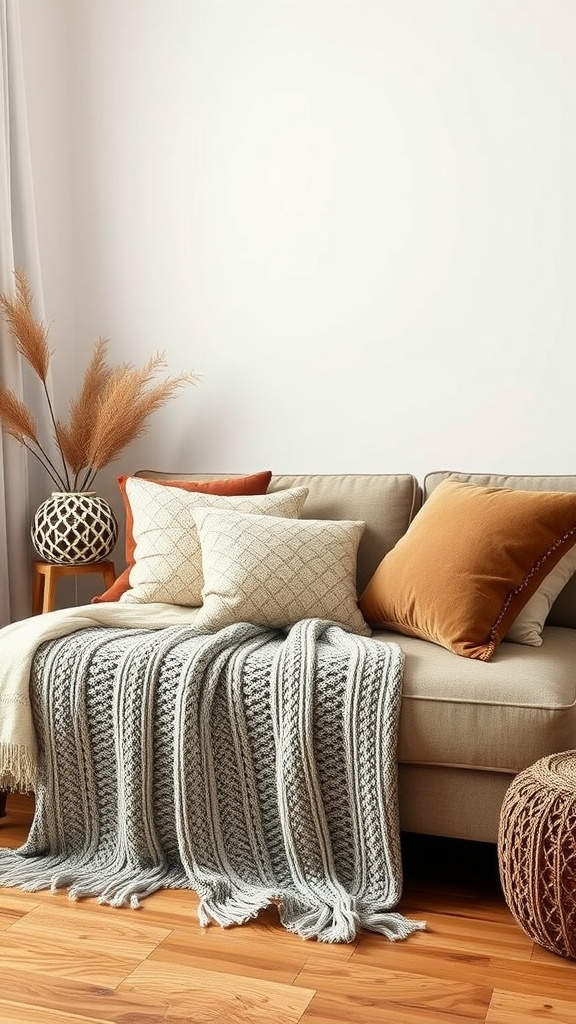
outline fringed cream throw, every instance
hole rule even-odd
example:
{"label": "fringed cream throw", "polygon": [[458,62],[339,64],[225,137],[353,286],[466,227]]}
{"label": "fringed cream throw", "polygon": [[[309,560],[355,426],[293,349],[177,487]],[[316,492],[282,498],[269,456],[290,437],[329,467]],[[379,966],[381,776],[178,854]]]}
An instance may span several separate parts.
{"label": "fringed cream throw", "polygon": [[351,941],[361,927],[398,940],[425,926],[393,911],[401,896],[401,865],[398,821],[396,746],[404,656],[398,646],[356,636],[330,623],[310,618],[299,623],[286,634],[240,623],[212,635],[198,635],[193,625],[176,625],[153,631],[119,627],[89,628],[42,644],[33,662],[31,697],[39,749],[36,812],[28,842],[18,851],[0,850],[0,884],[27,889],[68,887],[71,898],[96,895],[103,904],[137,906],[140,899],[162,887],[188,887],[198,892],[200,922],[227,925],[246,921],[274,901],[287,930],[328,942]]}
{"label": "fringed cream throw", "polygon": [[35,789],[37,772],[37,745],[30,703],[30,675],[35,652],[41,643],[92,626],[118,626],[157,630],[167,626],[194,623],[199,609],[158,603],[128,606],[116,603],[103,603],[56,611],[23,619],[0,629],[0,788],[25,792]]}

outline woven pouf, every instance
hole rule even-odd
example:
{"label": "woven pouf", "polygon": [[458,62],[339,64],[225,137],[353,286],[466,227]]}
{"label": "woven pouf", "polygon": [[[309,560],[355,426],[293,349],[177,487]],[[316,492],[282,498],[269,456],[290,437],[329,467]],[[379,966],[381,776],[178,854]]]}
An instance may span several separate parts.
{"label": "woven pouf", "polygon": [[543,758],[517,775],[507,791],[501,810],[498,840],[498,857],[501,882],[508,907],[521,928],[538,944],[559,955],[576,959],[576,750],[570,750]]}

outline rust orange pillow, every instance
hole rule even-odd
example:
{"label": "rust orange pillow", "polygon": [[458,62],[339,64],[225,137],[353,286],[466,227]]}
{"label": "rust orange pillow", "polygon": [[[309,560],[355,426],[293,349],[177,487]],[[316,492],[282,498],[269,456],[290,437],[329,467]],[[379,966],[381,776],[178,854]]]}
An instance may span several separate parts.
{"label": "rust orange pillow", "polygon": [[374,628],[386,628],[434,642],[462,656],[488,661],[523,606],[528,602],[542,581],[576,541],[576,493],[527,491],[479,486],[448,479],[436,487],[404,535],[381,562],[361,596],[359,606],[367,622]]}
{"label": "rust orange pillow", "polygon": [[[160,485],[180,488],[189,492],[211,494],[221,496],[244,496],[265,494],[272,476],[272,471],[264,471],[248,476],[207,481],[162,480],[155,477],[154,482]],[[130,589],[129,580],[129,573],[134,564],[135,542],[133,536],[133,516],[126,490],[126,482],[130,477],[122,474],[117,480],[125,508],[125,553],[126,567],[111,587],[102,594],[94,598],[92,603],[111,602],[118,601],[124,592]]]}

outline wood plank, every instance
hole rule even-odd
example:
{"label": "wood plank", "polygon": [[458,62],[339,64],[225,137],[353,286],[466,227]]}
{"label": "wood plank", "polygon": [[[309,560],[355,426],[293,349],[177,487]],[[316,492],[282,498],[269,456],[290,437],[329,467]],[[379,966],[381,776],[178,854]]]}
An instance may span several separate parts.
{"label": "wood plank", "polygon": [[[469,955],[492,956],[530,960],[534,944],[512,920],[496,921],[444,913],[427,913],[425,918],[427,925],[426,931],[416,933],[403,943],[393,943],[395,948],[409,945],[411,949],[418,948],[432,948],[436,950],[457,951],[465,949]],[[379,959],[382,953],[383,937],[376,934],[365,933],[354,955],[364,960]]]}
{"label": "wood plank", "polygon": [[510,923],[514,921],[501,893],[490,894],[486,893],[480,896],[476,893],[446,892],[442,886],[435,890],[412,887],[403,893],[398,909],[409,917],[423,918],[432,913],[449,913],[455,916],[487,921],[500,921]]}
{"label": "wood plank", "polygon": [[137,913],[125,907],[124,914],[106,914],[110,908],[102,907],[86,910],[69,901],[68,908],[39,905],[5,931],[0,933],[0,961],[12,970],[30,971],[107,985],[113,988],[169,934],[169,929],[162,929],[155,925],[143,925],[138,923]]}
{"label": "wood plank", "polygon": [[17,890],[0,889],[0,930],[4,930],[10,927],[37,906],[37,902],[30,894],[22,894]]}
{"label": "wood plank", "polygon": [[517,993],[500,990],[495,990],[486,1019],[486,1024],[538,1024],[545,1020],[549,1024],[576,1024],[576,1003],[572,1000],[564,1000],[556,998],[554,994],[539,997],[532,995],[521,995]]}
{"label": "wood plank", "polygon": [[53,942],[55,937],[65,936],[66,943],[74,942],[78,947],[99,953],[109,954],[111,948],[121,950],[123,957],[137,961],[147,957],[169,933],[170,929],[144,921],[137,911],[126,908],[112,908],[95,904],[89,909],[74,901],[68,901],[68,905],[52,907],[41,904],[11,926],[10,933],[24,939],[30,938],[35,941]]}
{"label": "wood plank", "polygon": [[576,960],[548,950],[534,942],[531,960],[536,963],[540,963],[557,966],[564,966],[568,971],[576,972]]}
{"label": "wood plank", "polygon": [[68,940],[65,936],[54,934],[47,940],[47,935],[15,934],[11,928],[0,933],[0,961],[5,971],[32,971],[50,976],[74,979],[114,987],[120,983],[139,961],[140,957],[124,956],[121,951],[115,952],[112,939],[108,947],[108,953],[92,950],[84,944]]}
{"label": "wood plank", "polygon": [[39,1022],[52,1020],[51,1014],[57,1014],[54,1020],[63,1020],[63,1013],[79,1014],[82,1021],[88,1021],[92,1024],[126,1024],[130,1021],[136,1024],[163,1024],[168,1008],[167,1001],[156,998],[143,997],[136,993],[123,993],[113,988],[82,983],[58,977],[49,977],[31,972],[9,971],[3,973],[0,1003],[0,1020],[5,1024],[7,1020],[19,1022],[37,1020],[31,1013],[38,1014]]}
{"label": "wood plank", "polygon": [[314,993],[308,988],[298,985],[291,986],[238,975],[189,968],[179,964],[160,963],[149,959],[136,968],[119,987],[120,992],[136,992],[141,996],[145,995],[167,1000],[170,1006],[166,1020],[173,1024],[177,1021],[221,1021],[227,1024],[297,1024]]}
{"label": "wood plank", "polygon": [[10,1004],[0,999],[0,1018],[3,1024],[89,1024],[108,1024],[104,1018],[88,1018],[84,1015],[73,1012],[70,1007],[66,1010],[62,1009],[52,1010],[44,1007],[40,1008],[29,1006],[24,1007],[17,1004]]}
{"label": "wood plank", "polygon": [[299,1024],[442,1024],[470,1024],[485,1020],[483,1013],[480,1017],[458,1012],[458,1002],[446,1002],[442,1007],[439,1002],[431,1006],[413,1006],[408,1003],[392,1004],[380,999],[373,999],[368,994],[361,998],[323,993],[317,993],[300,1020]]}
{"label": "wood plank", "polygon": [[257,919],[240,926],[234,926],[226,929],[213,925],[205,929],[175,928],[170,934],[150,955],[149,960],[180,962],[189,966],[264,978],[290,984],[311,956],[325,958],[333,964],[349,961],[357,943],[335,944],[306,941],[282,928],[279,923],[276,912],[263,911]]}
{"label": "wood plank", "polygon": [[194,968],[263,979],[289,985],[293,983],[308,960],[309,946],[301,941],[298,945],[289,946],[281,941],[258,941],[251,934],[247,935],[247,925],[234,930],[219,930],[223,935],[216,934],[210,929],[208,934],[200,941],[190,934],[190,930],[180,929],[174,930],[150,955],[149,960],[184,965]]}
{"label": "wood plank", "polygon": [[[367,963],[377,963],[384,968],[446,981],[459,981],[481,986],[495,987],[526,994],[539,994],[554,991],[559,998],[567,999],[576,998],[576,969],[568,970],[561,964],[543,964],[514,957],[508,959],[486,955],[475,954],[464,946],[450,950],[431,947],[411,946],[407,943],[390,943],[381,949],[380,957],[367,959]],[[364,962],[360,947],[358,953],[351,961],[352,969]]]}
{"label": "wood plank", "polygon": [[[298,983],[318,991],[302,1021],[333,1020],[383,1021],[397,1021],[407,1024],[414,1022],[448,1020],[456,1022],[484,1021],[493,988],[463,981],[441,980],[427,976],[360,965],[352,959],[349,963],[333,969],[323,961],[316,961],[312,957],[299,976]],[[345,1016],[353,1010],[355,1016]]]}

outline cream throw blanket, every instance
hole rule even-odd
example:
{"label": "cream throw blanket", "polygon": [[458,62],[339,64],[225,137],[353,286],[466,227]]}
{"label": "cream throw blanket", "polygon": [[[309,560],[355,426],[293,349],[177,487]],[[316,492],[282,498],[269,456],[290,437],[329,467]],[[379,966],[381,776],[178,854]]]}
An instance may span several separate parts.
{"label": "cream throw blanket", "polygon": [[37,749],[29,696],[29,684],[32,662],[37,649],[45,641],[64,636],[88,627],[107,626],[157,630],[167,626],[193,624],[199,609],[163,604],[131,605],[112,603],[103,603],[56,611],[36,616],[16,622],[0,630],[0,788],[25,792],[35,789],[37,766]]}

